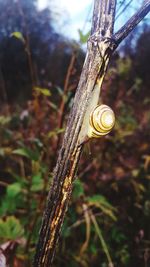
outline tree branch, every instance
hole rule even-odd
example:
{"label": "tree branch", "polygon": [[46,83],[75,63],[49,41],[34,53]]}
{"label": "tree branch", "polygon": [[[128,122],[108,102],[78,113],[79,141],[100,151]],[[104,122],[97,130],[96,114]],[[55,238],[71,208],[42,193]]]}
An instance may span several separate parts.
{"label": "tree branch", "polygon": [[150,0],[146,1],[145,1],[141,8],[128,20],[124,26],[120,28],[120,30],[116,33],[114,34],[113,38],[117,45],[119,45],[123,39],[125,39],[129,34],[143,18],[147,15],[150,10]]}
{"label": "tree branch", "polygon": [[109,37],[112,35],[114,26],[114,22],[116,5],[116,0],[102,0],[100,1],[95,1],[94,4],[93,18],[92,21],[91,35],[93,35],[95,32],[101,36]]}
{"label": "tree branch", "polygon": [[142,6],[142,11],[140,11],[117,33],[113,36],[114,19],[115,15],[116,0],[95,0],[93,19],[91,33],[88,43],[87,52],[80,79],[74,101],[74,104],[70,114],[62,145],[54,172],[53,176],[53,180],[47,200],[47,205],[44,214],[35,256],[33,267],[50,267],[52,263],[63,222],[66,212],[72,191],[73,182],[84,142],[80,142],[80,137],[82,132],[86,134],[86,127],[85,118],[89,118],[89,112],[98,102],[100,93],[100,89],[105,75],[108,64],[112,54],[116,47],[114,39],[118,45],[127,35],[148,12],[150,4],[150,0]]}
{"label": "tree branch", "polygon": [[[101,82],[103,80],[110,56],[112,52],[109,48],[109,44],[110,43],[95,37],[93,42],[93,35],[88,42],[88,49],[76,94],[73,107],[69,118],[62,145],[54,172],[54,176],[53,183],[50,190],[47,201],[47,206],[44,214],[35,256],[34,261],[34,267],[49,267],[51,264],[53,259],[60,233],[61,228],[71,194],[74,177],[83,145],[79,145],[79,136],[83,121],[88,105],[92,98],[92,94],[95,89],[95,84],[100,73]],[[96,0],[94,4],[99,3],[99,7],[105,6],[105,13],[100,13],[101,8],[97,11],[95,7],[94,12],[94,27],[92,30],[92,34],[97,36],[96,30],[100,27],[96,24],[100,22],[100,15],[103,19],[108,16],[107,20],[107,26],[105,29],[106,34],[108,33],[107,29],[108,28],[110,33],[113,28],[112,24],[113,20],[114,12],[112,12],[112,5],[115,1],[103,1]],[[103,47],[103,57],[100,56],[98,42],[101,42],[101,47]],[[97,93],[97,102],[99,97]],[[111,8],[108,8],[109,4]],[[104,33],[103,37],[105,37]],[[98,92],[100,92],[99,88]]]}

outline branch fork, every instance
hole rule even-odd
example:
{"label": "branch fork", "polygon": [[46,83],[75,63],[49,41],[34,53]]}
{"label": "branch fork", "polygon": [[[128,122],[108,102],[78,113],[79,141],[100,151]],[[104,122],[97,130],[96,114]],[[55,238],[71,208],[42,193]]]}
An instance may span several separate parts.
{"label": "branch fork", "polygon": [[60,234],[61,229],[67,209],[71,194],[76,171],[83,146],[85,140],[87,140],[87,130],[89,123],[89,118],[91,111],[95,108],[99,101],[100,92],[108,64],[113,52],[119,44],[144,17],[150,10],[150,0],[145,1],[141,8],[115,35],[113,33],[115,14],[115,9],[117,0],[95,0],[92,24],[91,35],[88,41],[88,48],[84,64],[74,101],[74,104],[70,114],[62,145],[54,172],[53,177],[53,181],[48,195],[47,204],[44,214],[35,256],[33,267],[50,267],[53,260]]}

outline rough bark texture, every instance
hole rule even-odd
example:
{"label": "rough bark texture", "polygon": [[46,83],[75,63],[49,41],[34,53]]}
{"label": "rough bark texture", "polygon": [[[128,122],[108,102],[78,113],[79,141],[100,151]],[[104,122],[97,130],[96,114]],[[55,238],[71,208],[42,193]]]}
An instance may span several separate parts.
{"label": "rough bark texture", "polygon": [[[50,267],[53,259],[65,214],[67,209],[68,203],[70,199],[75,173],[83,146],[84,145],[79,143],[79,136],[83,122],[84,117],[90,101],[92,101],[91,96],[97,82],[97,79],[100,78],[102,83],[108,63],[119,39],[116,38],[116,44],[113,40],[113,31],[115,12],[116,0],[95,0],[93,19],[91,34],[88,43],[88,47],[86,56],[75,98],[73,107],[69,118],[62,145],[54,172],[53,182],[47,199],[47,205],[44,214],[35,256],[34,261],[34,267]],[[149,3],[146,8],[150,9],[150,0]],[[121,35],[119,33],[116,37]]]}
{"label": "rough bark texture", "polygon": [[[104,65],[97,51],[99,49],[92,44],[90,47],[89,52],[86,58],[82,74],[77,93],[75,99],[74,106],[70,116],[63,143],[59,155],[56,167],[54,171],[54,178],[49,195],[47,201],[47,207],[43,219],[39,242],[37,249],[37,254],[35,258],[35,262],[34,266],[50,266],[53,257],[54,251],[54,246],[56,249],[56,244],[59,236],[65,213],[70,197],[72,190],[72,184],[74,179],[74,175],[83,145],[78,145],[78,139],[83,119],[90,95],[93,89],[100,69],[102,76],[105,70]],[[106,59],[108,59],[111,51],[106,49]],[[105,46],[108,46],[107,42]]]}

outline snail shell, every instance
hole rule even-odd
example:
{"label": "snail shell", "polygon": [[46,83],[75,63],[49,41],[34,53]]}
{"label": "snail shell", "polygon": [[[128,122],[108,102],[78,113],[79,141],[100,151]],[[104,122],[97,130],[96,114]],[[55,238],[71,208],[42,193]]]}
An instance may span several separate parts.
{"label": "snail shell", "polygon": [[102,104],[103,105],[96,106],[94,110],[91,112],[89,122],[90,125],[88,133],[88,137],[93,137],[98,138],[105,135],[109,133],[113,127],[115,123],[115,116],[113,111],[109,106]]}

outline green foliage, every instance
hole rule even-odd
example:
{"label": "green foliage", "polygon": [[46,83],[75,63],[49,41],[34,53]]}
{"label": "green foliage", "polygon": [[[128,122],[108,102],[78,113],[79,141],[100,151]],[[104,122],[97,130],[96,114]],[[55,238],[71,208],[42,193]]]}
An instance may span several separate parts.
{"label": "green foliage", "polygon": [[11,118],[10,116],[4,117],[6,116],[0,116],[0,126],[2,126],[10,122]]}
{"label": "green foliage", "polygon": [[22,237],[24,233],[24,230],[20,223],[18,219],[13,216],[9,216],[4,220],[0,219],[0,236],[1,240],[16,240],[18,238]]}
{"label": "green foliage", "polygon": [[124,78],[128,77],[129,74],[131,70],[132,64],[132,62],[130,58],[128,57],[127,57],[123,59],[119,58],[117,62],[117,70],[120,77],[124,79]]}
{"label": "green foliage", "polygon": [[12,153],[18,155],[23,156],[30,159],[31,160],[37,161],[39,156],[38,152],[33,151],[30,149],[26,147],[22,148],[19,148],[14,150]]}
{"label": "green foliage", "polygon": [[32,181],[31,190],[33,192],[37,192],[43,190],[44,186],[44,182],[42,178],[42,174],[40,173],[38,173],[32,177]]}
{"label": "green foliage", "polygon": [[58,128],[54,129],[54,130],[49,132],[47,135],[48,138],[51,138],[64,132],[65,129],[63,128]]}
{"label": "green foliage", "polygon": [[103,195],[93,195],[92,197],[88,197],[87,199],[88,203],[89,206],[99,208],[104,214],[109,216],[109,217],[115,221],[117,220],[117,219],[114,212],[115,212],[115,209],[108,201]]}
{"label": "green foliage", "polygon": [[111,236],[112,240],[114,240],[117,244],[121,244],[123,242],[121,241],[126,241],[127,240],[124,234],[120,231],[119,230],[117,227],[113,227],[111,232]]}
{"label": "green foliage", "polygon": [[73,197],[75,200],[79,198],[84,195],[84,186],[82,182],[81,183],[80,179],[76,179],[74,183]]}
{"label": "green foliage", "polygon": [[15,183],[8,185],[7,190],[7,195],[9,198],[13,198],[16,197],[20,192],[21,194],[21,184],[16,182],[17,183]]}
{"label": "green foliage", "polygon": [[89,39],[90,32],[89,31],[85,34],[80,30],[78,30],[80,40],[81,44],[83,44],[87,43],[88,37]]}
{"label": "green foliage", "polygon": [[14,32],[11,34],[11,36],[16,38],[20,40],[24,43],[25,43],[25,40],[22,33],[20,32],[16,32],[18,31]]}
{"label": "green foliage", "polygon": [[39,95],[50,96],[51,96],[51,94],[49,90],[49,89],[37,87],[34,87],[35,92],[39,94]]}

